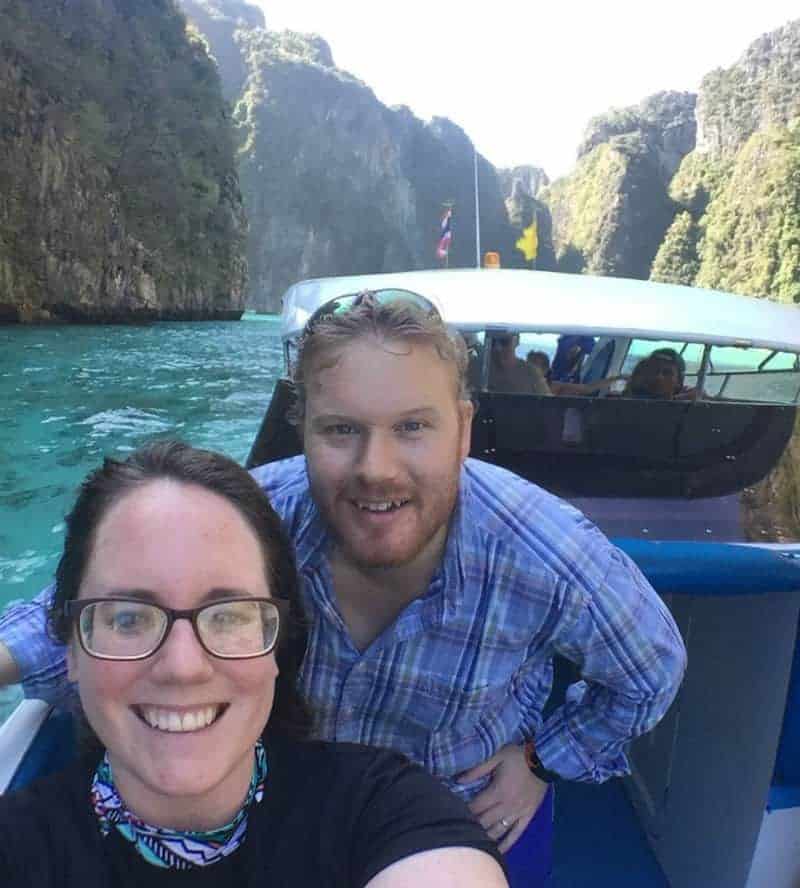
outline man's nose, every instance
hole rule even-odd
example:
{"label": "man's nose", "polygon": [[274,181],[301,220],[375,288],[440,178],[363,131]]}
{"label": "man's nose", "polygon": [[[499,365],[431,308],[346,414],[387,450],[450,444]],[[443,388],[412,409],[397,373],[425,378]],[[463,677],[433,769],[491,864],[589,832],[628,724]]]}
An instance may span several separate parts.
{"label": "man's nose", "polygon": [[200,644],[190,619],[176,619],[173,624],[166,639],[155,655],[154,673],[162,680],[175,681],[194,681],[206,679],[213,671],[211,657]]}
{"label": "man's nose", "polygon": [[396,442],[391,434],[380,430],[365,433],[359,455],[358,474],[363,481],[370,483],[382,482],[394,478],[397,473],[397,457]]}

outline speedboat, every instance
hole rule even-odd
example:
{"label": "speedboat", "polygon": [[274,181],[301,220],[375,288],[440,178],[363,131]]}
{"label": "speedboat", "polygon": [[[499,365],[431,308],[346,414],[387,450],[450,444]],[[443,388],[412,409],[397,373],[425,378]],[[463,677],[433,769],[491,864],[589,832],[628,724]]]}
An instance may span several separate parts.
{"label": "speedboat", "polygon": [[[332,299],[366,290],[393,289],[424,295],[468,344],[476,410],[470,455],[508,468],[575,504],[637,562],[672,612],[686,642],[690,665],[675,703],[656,729],[630,746],[631,776],[599,786],[562,783],[557,787],[554,885],[672,886],[676,888],[787,888],[800,884],[800,657],[796,654],[800,596],[800,480],[793,460],[800,444],[795,429],[800,383],[800,314],[796,308],[723,292],[641,281],[516,270],[480,269],[427,271],[307,280],[294,285],[284,294],[281,327],[285,364],[247,460],[248,468],[300,453],[300,440],[286,413],[292,401],[291,376],[303,327],[316,310]],[[21,785],[69,756],[69,718],[31,700],[23,702],[0,731],[0,792]],[[513,340],[518,362],[542,352],[551,368],[549,392],[496,389],[491,366],[496,345]],[[637,390],[630,382],[654,353],[667,354],[681,371],[673,391]],[[569,380],[562,379],[566,342],[583,343],[570,351]]]}

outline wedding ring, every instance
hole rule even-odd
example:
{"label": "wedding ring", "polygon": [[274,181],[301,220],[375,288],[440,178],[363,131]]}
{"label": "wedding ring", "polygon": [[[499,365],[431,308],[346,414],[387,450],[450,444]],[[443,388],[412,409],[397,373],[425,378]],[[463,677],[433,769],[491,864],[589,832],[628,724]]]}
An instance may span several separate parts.
{"label": "wedding ring", "polygon": [[511,821],[506,818],[501,818],[500,823],[500,824],[504,829],[508,829],[511,825],[512,821]]}

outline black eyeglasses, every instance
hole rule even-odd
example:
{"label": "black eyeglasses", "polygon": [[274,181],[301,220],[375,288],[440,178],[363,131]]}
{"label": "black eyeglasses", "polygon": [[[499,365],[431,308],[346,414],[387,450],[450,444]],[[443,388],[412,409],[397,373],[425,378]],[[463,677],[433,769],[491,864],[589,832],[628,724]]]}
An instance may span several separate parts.
{"label": "black eyeglasses", "polygon": [[200,645],[211,655],[225,659],[247,659],[266,655],[274,649],[279,633],[282,601],[268,598],[242,597],[212,602],[193,609],[177,610],[137,599],[113,598],[72,600],[64,605],[64,613],[77,624],[79,641],[85,652],[92,657],[109,660],[137,660],[149,658],[164,644],[176,620],[185,619],[190,621]]}
{"label": "black eyeglasses", "polygon": [[385,288],[387,289],[366,290],[351,294],[346,294],[330,300],[318,308],[311,316],[305,325],[303,335],[307,337],[313,335],[314,327],[322,320],[326,318],[344,314],[367,301],[373,301],[381,305],[387,305],[397,303],[407,303],[425,312],[428,316],[441,319],[440,313],[434,304],[425,297],[412,291],[401,289]]}

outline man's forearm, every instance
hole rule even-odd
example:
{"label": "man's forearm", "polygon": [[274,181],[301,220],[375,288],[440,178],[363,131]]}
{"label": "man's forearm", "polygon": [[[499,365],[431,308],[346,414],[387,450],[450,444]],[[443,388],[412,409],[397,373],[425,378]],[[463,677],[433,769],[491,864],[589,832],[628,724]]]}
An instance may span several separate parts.
{"label": "man's forearm", "polygon": [[5,686],[16,683],[20,681],[20,675],[18,667],[8,648],[0,641],[0,686]]}
{"label": "man's forearm", "polygon": [[8,605],[0,615],[0,644],[10,656],[10,660],[4,660],[7,671],[0,666],[0,677],[9,676],[9,682],[16,680],[21,682],[26,697],[43,699],[59,705],[66,702],[72,691],[68,680],[64,646],[51,637],[47,630],[47,615],[53,589],[49,586],[31,601],[19,601]]}
{"label": "man's forearm", "polygon": [[572,600],[574,618],[559,636],[556,649],[580,666],[583,681],[569,687],[565,704],[553,712],[536,735],[536,750],[544,766],[568,778],[599,782],[629,771],[625,749],[630,741],[652,729],[665,714],[677,693],[686,667],[686,651],[678,629],[668,610],[633,562],[619,550],[611,549],[605,579],[594,594]]}

